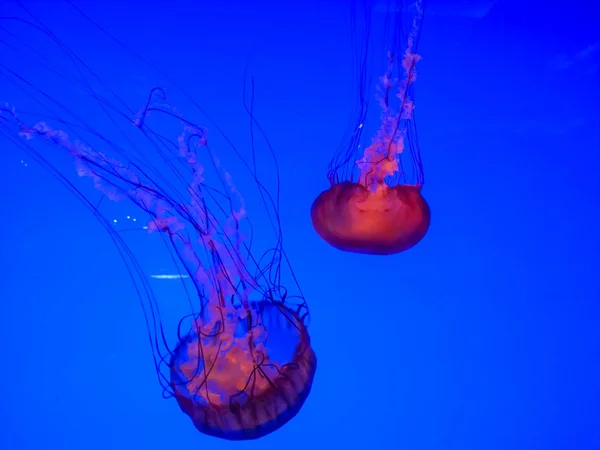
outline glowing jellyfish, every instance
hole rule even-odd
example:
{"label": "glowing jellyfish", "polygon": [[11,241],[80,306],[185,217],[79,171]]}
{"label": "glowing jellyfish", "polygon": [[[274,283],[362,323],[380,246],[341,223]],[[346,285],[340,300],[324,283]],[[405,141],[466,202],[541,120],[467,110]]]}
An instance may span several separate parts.
{"label": "glowing jellyfish", "polygon": [[[18,125],[20,134],[27,139],[43,138],[56,147],[71,153],[76,162],[78,175],[93,178],[95,187],[112,200],[128,199],[150,216],[148,231],[163,233],[192,284],[196,297],[189,314],[180,321],[176,345],[164,352],[160,349],[169,339],[156,337],[157,328],[151,327],[148,333],[155,338],[152,347],[159,352],[155,357],[159,379],[200,431],[211,436],[234,440],[259,438],[279,428],[297,414],[309,394],[316,368],[316,361],[306,326],[307,307],[301,295],[292,296],[280,282],[279,273],[286,261],[280,239],[269,258],[255,258],[241,231],[245,215],[242,200],[238,209],[232,209],[237,192],[226,172],[222,172],[228,190],[219,191],[205,183],[197,149],[202,148],[210,155],[203,129],[186,124],[186,133],[179,136],[180,159],[188,163],[190,180],[187,203],[182,195],[170,194],[137,163],[113,159],[80,141],[71,140],[68,135],[41,122],[30,127],[19,121],[13,113],[5,110],[4,117],[11,116]],[[138,122],[143,132],[152,132],[144,122]],[[145,307],[146,311],[155,309],[151,297]],[[164,362],[168,362],[168,379],[162,371]],[[97,209],[93,208],[96,215],[106,222]],[[29,146],[28,153],[37,152]],[[186,174],[175,172],[177,178]],[[215,202],[215,195],[223,198]],[[169,169],[161,167],[163,174]]]}
{"label": "glowing jellyfish", "polygon": [[[361,153],[360,146],[367,110],[364,91],[367,84],[365,76],[368,51],[359,56],[360,79],[360,114],[350,141],[338,151],[331,162],[328,176],[331,186],[317,197],[311,208],[311,217],[314,228],[321,238],[336,248],[346,251],[371,254],[392,254],[404,251],[416,245],[426,234],[430,221],[430,209],[421,192],[424,180],[414,121],[414,103],[412,93],[412,86],[416,79],[416,65],[420,58],[416,52],[422,14],[421,0],[409,6],[399,0],[387,13],[387,21],[392,24],[391,48],[388,54],[388,68],[380,79],[377,97],[381,111],[381,125],[369,144]],[[400,38],[400,20],[411,10],[410,32],[405,40]],[[366,46],[369,41],[370,20],[368,15],[364,40]],[[405,52],[398,53],[398,41],[404,42]]]}
{"label": "glowing jellyfish", "polygon": [[[76,66],[78,79],[70,78],[71,72],[62,68],[63,80],[78,81],[57,90],[64,93],[82,85],[92,102],[97,102],[120,138],[116,141],[108,130],[88,121],[89,109],[73,109],[11,68],[1,75],[36,100],[46,119],[31,123],[12,108],[0,109],[0,139],[23,150],[49,170],[81,200],[106,228],[135,280],[146,322],[158,378],[167,397],[174,397],[199,431],[208,435],[231,440],[257,439],[281,427],[298,413],[310,393],[317,362],[307,329],[308,308],[282,246],[278,198],[269,196],[255,169],[245,163],[235,147],[231,147],[255,182],[273,230],[273,245],[260,252],[255,249],[254,238],[269,229],[263,226],[259,232],[252,227],[247,216],[245,204],[229,173],[208,144],[206,128],[183,118],[181,113],[165,103],[166,98],[162,89],[153,90],[145,107],[135,116],[118,106],[126,103],[119,98],[108,99],[94,90],[92,82],[96,76],[60,42],[54,41]],[[147,232],[162,237],[187,295],[160,300],[156,296],[127,240],[127,235],[118,231],[90,196],[75,185],[55,161],[64,156],[73,158],[79,176],[91,179],[104,199],[129,202],[147,217]],[[187,311],[178,324],[163,323],[161,312],[176,307]],[[250,104],[248,108],[251,122],[255,123]],[[252,159],[257,158],[251,141]],[[43,35],[56,39],[44,30]]]}

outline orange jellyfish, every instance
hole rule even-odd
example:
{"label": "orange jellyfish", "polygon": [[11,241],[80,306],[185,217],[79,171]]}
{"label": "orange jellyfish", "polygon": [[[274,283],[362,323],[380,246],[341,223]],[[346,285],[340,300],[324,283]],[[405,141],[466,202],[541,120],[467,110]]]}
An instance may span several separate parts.
{"label": "orange jellyfish", "polygon": [[[0,40],[9,50],[0,65],[0,103],[5,106],[14,91],[17,107],[0,106],[0,140],[8,154],[13,149],[40,164],[86,206],[108,233],[132,280],[144,320],[156,373],[164,398],[172,398],[198,431],[206,435],[227,440],[259,439],[286,425],[299,413],[310,394],[318,363],[308,332],[309,310],[283,245],[279,195],[270,195],[263,174],[276,174],[274,188],[279,192],[279,176],[276,158],[253,113],[254,83],[247,103],[244,89],[244,106],[250,120],[250,137],[245,151],[237,148],[192,96],[172,85],[188,114],[167,102],[165,89],[153,87],[143,108],[137,113],[91,66],[64,43],[41,20],[26,10],[30,18],[0,18]],[[252,222],[244,200],[226,167],[228,163],[237,166],[239,174],[245,173],[263,208],[251,208],[263,222]],[[122,229],[105,214],[117,200],[137,216],[136,222],[145,226]],[[158,296],[146,270],[159,264],[173,272],[167,276],[177,280]],[[209,144],[206,128],[186,116],[212,121],[220,157]],[[87,178],[94,189],[70,178],[72,170],[59,163],[64,156],[73,160],[78,176]],[[137,55],[81,12],[87,23],[97,27],[129,57]],[[130,244],[136,241],[144,244],[144,258],[139,257]],[[33,112],[17,113],[20,104],[33,105]],[[260,137],[269,151],[257,151]],[[133,368],[136,383],[143,368]],[[16,34],[3,28],[13,22]],[[125,76],[122,85],[131,88]],[[90,259],[99,257],[90,250]]]}
{"label": "orange jellyfish", "polygon": [[[421,192],[424,178],[414,119],[414,104],[412,86],[416,79],[416,65],[421,57],[416,52],[419,29],[423,14],[420,0],[411,6],[415,13],[404,52],[398,56],[393,44],[388,54],[388,66],[384,76],[380,77],[377,97],[381,111],[381,124],[375,135],[359,158],[360,140],[363,132],[367,109],[362,91],[360,117],[349,143],[337,152],[330,164],[329,179],[332,186],[317,197],[311,208],[311,218],[315,230],[324,241],[341,250],[350,252],[381,255],[398,253],[413,247],[425,236],[430,224],[430,209]],[[364,88],[367,55],[365,51],[359,65],[361,72],[361,87]],[[400,14],[388,12],[388,18],[399,20]],[[405,11],[404,2],[400,2],[396,11]],[[369,27],[367,23],[367,38],[368,42]],[[400,74],[393,73],[399,68]]]}
{"label": "orange jellyfish", "polygon": [[[175,107],[167,104],[164,89],[153,88],[144,108],[134,118],[123,99],[114,94],[110,101],[100,96],[90,81],[99,79],[94,71],[85,80],[90,84],[88,105],[103,104],[108,121],[82,108],[72,109],[57,96],[28,81],[25,76],[8,68],[8,78],[39,102],[48,119],[33,123],[19,117],[14,108],[0,107],[0,139],[45,167],[84,204],[107,230],[133,281],[144,318],[157,377],[165,398],[173,398],[201,434],[228,440],[256,440],[283,427],[299,413],[310,393],[318,364],[308,331],[309,310],[283,247],[279,200],[267,191],[259,171],[273,156],[273,171],[278,171],[275,155],[266,151],[267,162],[251,166],[223,132],[214,133],[231,146],[229,161],[248,170],[264,206],[262,226],[254,227],[247,213],[244,200],[224,165],[208,144],[206,128],[185,118]],[[165,297],[156,295],[139,259],[127,241],[136,228],[120,230],[102,211],[110,201],[124,201],[146,225],[136,230],[141,235],[152,232],[157,249],[165,247],[168,252],[149,258],[171,266],[180,287],[172,286]],[[101,195],[100,200],[80,189],[56,161],[64,155],[73,159],[78,176],[89,178]],[[251,127],[249,152],[253,162],[259,158]],[[64,76],[63,92],[75,91],[70,76]],[[250,104],[245,104],[252,126],[259,128]],[[271,244],[257,251],[256,235]],[[89,258],[98,258],[90,251]]]}

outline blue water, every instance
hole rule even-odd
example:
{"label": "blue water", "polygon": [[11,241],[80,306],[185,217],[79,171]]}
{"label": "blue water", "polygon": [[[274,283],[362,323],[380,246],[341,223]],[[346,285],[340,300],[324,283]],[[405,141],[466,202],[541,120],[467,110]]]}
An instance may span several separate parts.
{"label": "blue water", "polygon": [[[246,64],[255,79],[255,114],[276,152],[281,176],[281,218],[285,247],[311,310],[310,335],[319,363],[311,395],[298,415],[279,430],[257,441],[231,442],[200,435],[174,401],[162,399],[134,286],[108,234],[79,200],[1,132],[0,188],[4,219],[0,222],[0,326],[1,358],[0,449],[291,449],[600,450],[600,239],[597,228],[600,217],[600,8],[584,0],[541,4],[511,1],[428,1],[418,50],[423,56],[415,84],[417,124],[425,174],[424,195],[432,209],[432,224],[424,240],[408,252],[386,258],[339,252],[319,239],[310,224],[309,205],[327,186],[327,164],[342,139],[355,107],[349,1],[174,2],[75,2],[84,12],[153,65],[153,69],[103,34],[66,3],[27,1],[23,3],[136,112],[143,105],[151,87],[181,85],[240,148],[248,148],[250,127],[241,102]],[[106,117],[90,106],[89,96],[36,68],[42,63],[70,68],[63,54],[41,37],[5,17],[28,17],[15,2],[3,0],[0,9],[0,103],[41,115],[41,106],[6,80],[6,67],[22,73],[101,129],[111,129]],[[254,190],[229,150],[217,140],[221,160],[236,178],[258,230],[269,228]],[[147,276],[167,273],[171,268],[163,250],[133,235],[133,246]],[[162,305],[165,322],[176,322],[181,306],[175,280],[151,278],[150,283]],[[101,212],[121,229],[139,229],[134,207],[122,202],[102,204]],[[56,157],[52,162],[90,198],[100,199],[88,180],[77,177],[71,159]],[[264,178],[270,190],[275,186],[272,166],[265,165]],[[169,103],[192,110],[181,94],[174,94]],[[17,43],[32,50],[17,57],[8,46]]]}

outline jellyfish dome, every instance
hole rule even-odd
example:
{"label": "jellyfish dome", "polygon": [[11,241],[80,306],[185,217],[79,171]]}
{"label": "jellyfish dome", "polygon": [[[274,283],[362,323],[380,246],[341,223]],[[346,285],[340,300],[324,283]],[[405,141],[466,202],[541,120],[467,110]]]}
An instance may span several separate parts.
{"label": "jellyfish dome", "polygon": [[[278,305],[269,300],[252,304],[247,310],[232,307],[215,324],[215,328],[204,333],[205,323],[199,324],[195,331],[179,342],[171,357],[171,385],[176,399],[183,412],[189,416],[198,430],[207,435],[233,440],[254,439],[264,436],[279,428],[297,414],[309,394],[316,367],[316,358],[310,346],[310,339],[299,317],[282,303]],[[263,338],[268,332],[269,338],[268,351]],[[258,326],[253,324],[260,316],[262,324]]]}
{"label": "jellyfish dome", "polygon": [[430,212],[428,204],[422,196],[420,187],[412,185],[399,185],[387,188],[379,188],[373,192],[360,183],[342,182],[333,186],[319,195],[312,205],[311,215],[314,228],[321,238],[338,249],[351,252],[383,255],[402,252],[416,245],[426,234],[430,221]]}

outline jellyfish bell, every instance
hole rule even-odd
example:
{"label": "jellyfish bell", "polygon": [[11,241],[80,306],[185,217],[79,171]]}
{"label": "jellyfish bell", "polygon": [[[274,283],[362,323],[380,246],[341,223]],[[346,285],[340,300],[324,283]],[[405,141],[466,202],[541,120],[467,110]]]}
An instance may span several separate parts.
{"label": "jellyfish bell", "polygon": [[[212,336],[194,332],[181,340],[173,352],[170,363],[170,381],[175,398],[183,412],[187,414],[200,432],[211,436],[233,440],[257,439],[279,429],[299,412],[309,394],[316,367],[316,357],[310,346],[310,340],[306,329],[294,311],[283,304],[277,305],[270,301],[252,303],[246,311],[232,309],[222,325],[228,331]],[[250,339],[253,317],[260,316],[263,323]],[[277,348],[267,353],[261,333],[268,333],[272,346]]]}
{"label": "jellyfish bell", "polygon": [[[329,180],[332,186],[318,195],[311,207],[311,218],[314,229],[321,238],[334,247],[349,252],[382,255],[395,254],[409,249],[421,241],[428,231],[430,220],[430,208],[422,194],[424,178],[414,119],[414,106],[412,86],[416,78],[416,65],[421,56],[415,53],[422,14],[421,0],[413,1],[408,8],[405,1],[399,0],[390,4],[386,18],[387,23],[393,23],[395,27],[407,11],[412,13],[411,29],[406,39],[398,38],[402,33],[394,31],[391,36],[383,37],[390,46],[387,71],[379,80],[377,98],[381,111],[379,128],[360,156],[359,151],[368,105],[362,99],[367,97],[365,75],[368,52],[363,52],[358,64],[360,68],[360,110],[357,125],[351,138],[334,156],[330,164]],[[365,43],[369,40],[370,17],[367,17]],[[402,44],[406,50],[398,55],[397,48]]]}
{"label": "jellyfish bell", "polygon": [[341,250],[350,252],[381,255],[386,255],[402,252],[416,245],[426,234],[430,221],[430,212],[428,204],[423,197],[419,186],[398,185],[372,192],[359,183],[342,182],[321,193],[314,202],[311,208],[311,217],[314,228],[320,237],[331,245]]}

